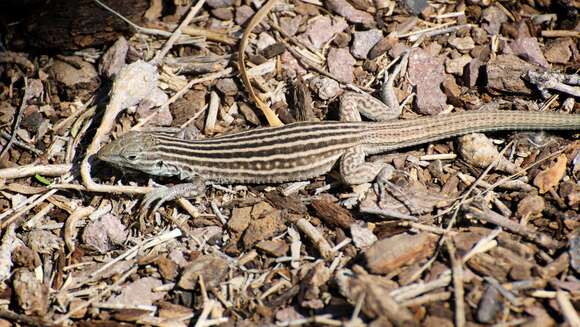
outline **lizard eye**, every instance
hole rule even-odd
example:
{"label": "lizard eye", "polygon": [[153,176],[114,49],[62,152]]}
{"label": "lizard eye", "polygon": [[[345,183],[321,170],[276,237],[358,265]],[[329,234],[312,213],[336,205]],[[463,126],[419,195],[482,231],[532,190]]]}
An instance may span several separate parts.
{"label": "lizard eye", "polygon": [[134,161],[137,160],[137,156],[135,155],[128,155],[127,154],[126,159],[130,161]]}

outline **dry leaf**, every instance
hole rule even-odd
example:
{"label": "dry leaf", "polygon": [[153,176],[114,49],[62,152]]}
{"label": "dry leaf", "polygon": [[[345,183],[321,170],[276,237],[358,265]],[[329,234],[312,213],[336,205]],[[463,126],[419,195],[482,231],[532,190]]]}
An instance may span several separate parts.
{"label": "dry leaf", "polygon": [[563,153],[558,158],[556,163],[551,167],[539,173],[534,179],[533,184],[538,188],[541,195],[553,188],[558,184],[565,174],[567,158]]}

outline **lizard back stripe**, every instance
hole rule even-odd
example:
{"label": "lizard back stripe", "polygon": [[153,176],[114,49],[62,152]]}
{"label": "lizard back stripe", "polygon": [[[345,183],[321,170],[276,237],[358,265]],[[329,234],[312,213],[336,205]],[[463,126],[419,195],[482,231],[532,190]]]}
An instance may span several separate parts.
{"label": "lizard back stripe", "polygon": [[253,143],[248,144],[244,142],[235,143],[227,146],[201,148],[195,144],[190,144],[179,142],[174,142],[168,139],[162,140],[153,148],[160,153],[170,153],[179,154],[185,156],[192,156],[204,158],[220,159],[253,158],[259,159],[271,155],[296,155],[303,151],[310,151],[339,145],[340,146],[353,145],[360,141],[361,138],[352,133],[346,134],[337,131],[328,134],[324,134],[314,138],[309,135],[296,135],[283,143],[279,143],[275,138],[267,139],[257,144]]}
{"label": "lizard back stripe", "polygon": [[349,133],[356,133],[365,129],[360,126],[350,124],[346,126],[320,126],[316,125],[312,126],[301,124],[301,126],[288,125],[280,128],[266,128],[263,130],[259,130],[255,133],[249,132],[236,133],[216,138],[196,140],[185,140],[164,135],[155,135],[161,144],[165,141],[177,145],[192,148],[196,147],[200,150],[204,149],[219,150],[234,146],[239,147],[245,146],[250,147],[254,147],[266,144],[279,144],[285,142],[292,142],[293,139],[301,138],[322,137],[329,135],[335,135]]}

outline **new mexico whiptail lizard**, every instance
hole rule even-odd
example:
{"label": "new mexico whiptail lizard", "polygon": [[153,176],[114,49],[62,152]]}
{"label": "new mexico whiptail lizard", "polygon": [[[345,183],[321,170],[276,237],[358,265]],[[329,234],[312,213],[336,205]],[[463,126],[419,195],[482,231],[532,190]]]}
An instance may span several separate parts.
{"label": "new mexico whiptail lizard", "polygon": [[[365,162],[365,156],[469,133],[487,131],[518,130],[580,130],[580,115],[555,113],[504,111],[476,111],[414,119],[379,122],[343,122],[333,121],[295,123],[275,128],[261,128],[202,140],[185,140],[162,133],[142,132],[131,132],[104,146],[96,155],[99,159],[123,168],[129,168],[160,176],[175,176],[182,180],[202,180],[228,184],[235,183],[278,183],[304,180],[327,173],[338,161],[341,175],[347,184],[359,184],[372,181],[386,164]],[[151,201],[159,199],[163,201],[176,198],[178,194],[157,194]]]}

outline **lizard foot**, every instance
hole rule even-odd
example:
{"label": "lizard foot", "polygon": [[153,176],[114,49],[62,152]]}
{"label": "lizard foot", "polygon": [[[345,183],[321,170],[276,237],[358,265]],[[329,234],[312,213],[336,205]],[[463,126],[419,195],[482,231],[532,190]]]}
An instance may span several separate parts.
{"label": "lizard foot", "polygon": [[200,178],[190,183],[179,184],[169,187],[160,187],[146,194],[143,200],[141,208],[141,216],[146,216],[148,212],[155,213],[165,202],[174,200],[181,197],[188,198],[192,198],[204,193],[205,184]]}

